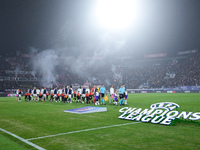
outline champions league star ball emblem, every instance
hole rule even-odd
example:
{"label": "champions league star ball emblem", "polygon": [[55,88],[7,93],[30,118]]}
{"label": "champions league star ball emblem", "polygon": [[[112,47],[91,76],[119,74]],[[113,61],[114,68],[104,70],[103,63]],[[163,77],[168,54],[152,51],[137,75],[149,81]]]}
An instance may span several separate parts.
{"label": "champions league star ball emblem", "polygon": [[88,113],[103,112],[107,111],[107,108],[105,107],[98,107],[86,106],[88,107],[77,108],[68,110],[64,110],[64,112],[74,113],[81,114]]}
{"label": "champions league star ball emblem", "polygon": [[84,111],[88,111],[94,109],[93,107],[88,107],[90,108],[82,108],[74,110],[75,112],[78,111],[83,112]]}
{"label": "champions league star ball emblem", "polygon": [[162,102],[160,103],[153,104],[150,106],[150,110],[148,109],[141,110],[143,109],[141,108],[131,108],[125,107],[119,110],[119,112],[122,114],[117,118],[122,119],[123,119],[135,121],[147,122],[156,123],[154,124],[170,125],[174,119],[182,119],[186,120],[187,119],[191,121],[196,121],[200,119],[200,112],[194,112],[196,113],[191,112],[187,113],[188,112],[182,111],[180,114],[178,110],[176,109],[180,107],[178,104],[170,102]]}

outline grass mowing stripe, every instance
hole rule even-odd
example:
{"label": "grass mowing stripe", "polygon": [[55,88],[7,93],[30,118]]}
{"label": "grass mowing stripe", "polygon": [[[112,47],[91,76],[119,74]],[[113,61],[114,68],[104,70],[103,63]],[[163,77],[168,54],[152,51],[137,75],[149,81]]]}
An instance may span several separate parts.
{"label": "grass mowing stripe", "polygon": [[27,144],[39,150],[45,150],[45,149],[27,140],[12,133],[5,130],[1,128],[0,127],[0,131],[1,131],[10,135],[14,137]]}
{"label": "grass mowing stripe", "polygon": [[45,138],[58,136],[63,135],[71,134],[75,133],[84,132],[88,131],[101,129],[113,127],[126,125],[140,123],[142,122],[132,122],[134,123],[129,123],[114,125],[101,127],[88,129],[81,130],[68,132],[67,133],[63,133],[51,135],[40,137],[33,138],[27,139],[26,138],[27,141],[32,140],[40,139]]}

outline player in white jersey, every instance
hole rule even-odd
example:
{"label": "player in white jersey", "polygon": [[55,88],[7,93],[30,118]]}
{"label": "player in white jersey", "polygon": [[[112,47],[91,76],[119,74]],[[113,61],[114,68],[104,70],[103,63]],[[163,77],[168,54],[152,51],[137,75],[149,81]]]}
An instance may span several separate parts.
{"label": "player in white jersey", "polygon": [[35,86],[33,90],[32,89],[33,101],[36,100],[37,102],[37,90]]}
{"label": "player in white jersey", "polygon": [[39,100],[39,95],[41,92],[40,88],[36,89],[37,96],[37,100]]}
{"label": "player in white jersey", "polygon": [[77,89],[77,93],[78,93],[82,94],[82,90],[81,86]]}
{"label": "player in white jersey", "polygon": [[48,92],[45,86],[42,90],[41,88],[41,92],[43,95],[43,99],[45,102],[46,98]]}
{"label": "player in white jersey", "polygon": [[39,87],[36,91],[37,93],[38,96],[41,91]]}
{"label": "player in white jersey", "polygon": [[18,101],[21,101],[21,96],[22,92],[21,89],[18,89],[16,92],[18,99]]}
{"label": "player in white jersey", "polygon": [[[61,95],[63,93],[63,89],[61,87],[58,91],[59,94]],[[62,103],[62,97],[60,95],[60,100]]]}
{"label": "player in white jersey", "polygon": [[89,94],[90,92],[89,85],[86,89],[86,94],[88,92]]}

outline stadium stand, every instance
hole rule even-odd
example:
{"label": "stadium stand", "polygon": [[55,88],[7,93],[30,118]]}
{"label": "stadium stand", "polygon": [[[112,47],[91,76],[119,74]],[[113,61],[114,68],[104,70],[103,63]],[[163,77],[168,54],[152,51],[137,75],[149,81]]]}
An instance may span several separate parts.
{"label": "stadium stand", "polygon": [[[137,61],[132,61],[134,62],[124,61],[123,63],[119,63],[115,62],[115,66],[113,68],[113,64],[108,64],[108,66],[103,69],[98,70],[94,70],[87,68],[82,71],[86,73],[86,76],[82,76],[74,73],[70,70],[59,71],[56,78],[57,82],[53,85],[63,86],[66,84],[70,85],[73,84],[77,84],[82,85],[87,82],[91,82],[91,84],[101,84],[103,83],[109,87],[111,84],[118,88],[120,84],[125,83],[127,89],[136,89],[169,88],[173,88],[183,86],[196,86],[200,85],[200,53],[197,54],[192,54],[181,57],[168,58]],[[30,59],[28,58],[17,56],[19,57],[9,57],[0,59],[0,91],[3,92],[8,91],[14,89],[22,88],[27,89],[27,88],[37,86],[37,87],[41,86],[42,78],[39,74],[35,73],[31,68]],[[86,77],[88,73],[88,77]]]}

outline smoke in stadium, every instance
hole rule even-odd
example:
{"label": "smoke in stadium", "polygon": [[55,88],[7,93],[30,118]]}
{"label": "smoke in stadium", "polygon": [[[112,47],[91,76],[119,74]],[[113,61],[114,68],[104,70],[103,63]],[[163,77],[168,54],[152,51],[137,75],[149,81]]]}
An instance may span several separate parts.
{"label": "smoke in stadium", "polygon": [[[178,78],[182,77],[181,72],[177,66],[186,66],[190,63],[198,63],[198,61],[190,62],[194,59],[195,61],[199,53],[199,39],[200,31],[198,27],[200,26],[198,8],[199,2],[194,0],[194,4],[184,0],[175,2],[154,0],[150,3],[142,0],[108,0],[100,0],[92,1],[88,0],[80,3],[67,1],[54,1],[37,3],[33,2],[30,6],[25,1],[21,1],[21,3],[13,2],[17,8],[12,11],[6,7],[9,2],[2,4],[5,14],[15,14],[15,18],[11,18],[10,23],[5,17],[1,19],[5,24],[2,29],[2,36],[5,40],[1,40],[1,56],[3,63],[7,63],[6,68],[2,68],[3,72],[1,76],[2,82],[2,91],[7,85],[8,79],[11,84],[8,89],[22,87],[42,87],[44,86],[52,88],[56,86],[61,87],[65,85],[82,85],[86,83],[90,85],[97,84],[99,85],[104,84],[107,86],[113,85],[118,89],[123,82],[131,89],[152,88],[175,87],[185,85],[198,85],[199,78],[191,79],[184,78],[174,82]],[[188,59],[188,54],[194,54],[195,58]],[[28,5],[26,8],[19,7]],[[183,65],[184,61],[189,63]]]}
{"label": "smoke in stadium", "polygon": [[54,150],[84,150],[89,149],[102,150],[129,150],[133,149],[182,150],[200,150],[200,140],[199,136],[200,118],[199,100],[200,88],[200,0],[0,0],[0,149],[25,150],[23,149]]}
{"label": "smoke in stadium", "polygon": [[[74,74],[76,76],[80,79],[84,78],[83,83],[90,82],[90,83],[101,84],[101,82],[107,85],[111,85],[111,79],[106,77],[106,75],[101,75],[104,76],[102,80],[97,80],[98,78],[97,76],[101,70],[107,74],[114,74],[113,78],[116,78],[117,80],[121,79],[120,72],[117,72],[116,68],[121,59],[124,59],[124,56],[120,56],[119,54],[125,47],[125,39],[115,39],[111,38],[107,35],[103,35],[99,36],[98,45],[95,43],[89,43],[84,46],[76,47],[58,48],[43,50],[37,50],[34,48],[30,48],[30,55],[35,55],[31,59],[31,66],[34,72],[40,75],[42,81],[40,86],[52,87],[56,85],[59,87],[62,79],[66,84],[70,82],[67,80],[66,75],[70,74]],[[107,72],[103,71],[107,69]],[[60,80],[60,82],[57,81]]]}

